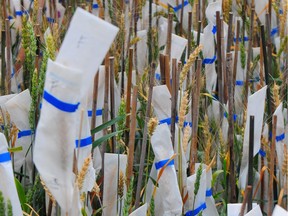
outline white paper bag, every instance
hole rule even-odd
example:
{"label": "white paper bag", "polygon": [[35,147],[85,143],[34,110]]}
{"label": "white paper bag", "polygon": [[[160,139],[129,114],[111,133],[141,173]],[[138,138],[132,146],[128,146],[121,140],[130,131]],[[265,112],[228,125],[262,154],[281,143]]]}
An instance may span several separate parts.
{"label": "white paper bag", "polygon": [[4,134],[0,133],[0,177],[1,175],[0,184],[0,190],[3,194],[5,204],[6,202],[7,204],[8,198],[11,202],[13,213],[13,215],[22,215],[22,210],[21,208],[19,199],[14,181],[13,169],[12,166],[10,154],[7,150],[8,149],[8,145],[5,137]]}

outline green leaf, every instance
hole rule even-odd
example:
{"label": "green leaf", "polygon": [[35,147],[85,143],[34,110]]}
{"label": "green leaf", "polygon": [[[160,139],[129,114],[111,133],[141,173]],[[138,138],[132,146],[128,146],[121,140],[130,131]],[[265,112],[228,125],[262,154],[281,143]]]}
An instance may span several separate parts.
{"label": "green leaf", "polygon": [[123,130],[119,131],[118,131],[105,135],[93,142],[92,146],[92,150],[93,149],[99,146],[104,142],[111,138],[119,133],[123,132]]}
{"label": "green leaf", "polygon": [[8,152],[12,153],[19,152],[23,150],[23,147],[22,146],[18,146],[20,147],[8,148]]}
{"label": "green leaf", "polygon": [[212,183],[211,181],[212,186],[213,188],[215,184],[218,176],[225,171],[221,170],[218,170],[216,171],[212,174]]}
{"label": "green leaf", "polygon": [[21,184],[17,178],[14,178],[15,183],[18,195],[21,205],[23,211],[27,212],[28,210],[26,203],[26,198],[24,190]]}
{"label": "green leaf", "polygon": [[103,124],[91,130],[91,133],[92,135],[112,125],[125,118],[126,116],[127,115],[123,115],[119,116],[107,122],[106,122]]}

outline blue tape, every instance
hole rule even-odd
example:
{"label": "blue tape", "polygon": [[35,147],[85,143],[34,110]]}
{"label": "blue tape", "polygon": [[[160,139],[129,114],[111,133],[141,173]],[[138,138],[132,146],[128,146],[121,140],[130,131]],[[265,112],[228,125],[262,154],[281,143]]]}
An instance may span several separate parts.
{"label": "blue tape", "polygon": [[215,54],[213,58],[204,58],[203,60],[203,64],[213,64],[216,60],[216,56]]}
{"label": "blue tape", "polygon": [[18,139],[20,139],[22,137],[30,136],[35,133],[31,130],[25,130],[23,131],[19,131],[18,134]]}
{"label": "blue tape", "polygon": [[258,153],[263,157],[267,156],[266,155],[266,152],[262,149],[260,148]]}
{"label": "blue tape", "polygon": [[206,203],[202,203],[200,206],[193,210],[191,210],[187,212],[186,212],[185,216],[195,216],[201,212],[201,211],[206,209]]}
{"label": "blue tape", "polygon": [[212,194],[212,188],[211,188],[207,190],[206,191],[206,197],[208,197],[212,196],[213,192]]}
{"label": "blue tape", "polygon": [[[276,142],[279,142],[285,139],[285,133],[281,134],[277,136],[276,137]],[[272,139],[272,132],[270,132],[269,135],[270,139]]]}
{"label": "blue tape", "polygon": [[[77,149],[79,145],[80,149],[81,148],[92,144],[92,137],[90,136],[88,137],[83,139],[77,140],[75,140],[75,145]],[[80,144],[79,142],[80,140]]]}
{"label": "blue tape", "polygon": [[[234,123],[237,119],[237,114],[233,114],[233,117]],[[228,118],[228,113],[226,112],[224,112],[224,117],[227,118]]]}
{"label": "blue tape", "polygon": [[273,36],[278,33],[279,29],[280,28],[276,27],[272,29],[270,35]]}
{"label": "blue tape", "polygon": [[96,3],[92,5],[93,10],[94,9],[98,9],[99,7],[100,6]]}
{"label": "blue tape", "polygon": [[47,22],[52,23],[54,23],[54,19],[50,17],[47,17]]}
{"label": "blue tape", "polygon": [[[250,41],[248,40],[250,39],[246,36],[244,36],[244,42]],[[242,42],[242,38],[240,36],[238,39],[239,42]],[[234,39],[234,41],[235,43],[237,38],[235,37],[234,37],[233,41]]]}
{"label": "blue tape", "polygon": [[[96,116],[102,116],[103,112],[102,109],[98,109],[97,111],[96,109]],[[92,117],[92,110],[88,110],[88,117]]]}
{"label": "blue tape", "polygon": [[185,120],[183,126],[186,127],[187,126],[192,127],[193,123],[192,125],[192,122],[187,122]]}
{"label": "blue tape", "polygon": [[244,81],[240,80],[236,80],[236,81],[235,85],[238,86],[243,86],[244,85]]}
{"label": "blue tape", "polygon": [[159,73],[155,73],[155,79],[160,81],[161,79],[161,75]]}
{"label": "blue tape", "polygon": [[[173,8],[174,12],[177,12],[182,9],[182,4],[178,4],[180,5],[176,6]],[[188,5],[190,3],[187,1],[188,0],[184,1],[184,7]]]}
{"label": "blue tape", "polygon": [[[159,121],[159,125],[163,124],[167,123],[165,124],[171,125],[171,117],[164,119]],[[177,115],[176,118],[176,122],[174,123],[177,123],[179,118],[178,117]]]}
{"label": "blue tape", "polygon": [[217,32],[217,26],[215,25],[213,25],[212,32],[214,34],[218,33]]}
{"label": "blue tape", "polygon": [[77,110],[80,103],[74,104],[72,104],[61,101],[52,95],[50,94],[46,91],[44,91],[43,98],[44,99],[49,103],[60,110],[66,112],[75,112]]}
{"label": "blue tape", "polygon": [[[164,159],[166,160],[162,160],[158,162],[155,162],[155,164],[156,170],[160,169],[165,166],[165,164],[171,159]],[[167,166],[171,166],[174,165],[174,159],[170,161],[167,165]]]}
{"label": "blue tape", "polygon": [[11,161],[11,157],[9,152],[5,152],[5,153],[0,154],[0,163],[2,163],[6,162]]}
{"label": "blue tape", "polygon": [[13,18],[13,16],[9,15],[8,18],[10,20],[14,19]]}
{"label": "blue tape", "polygon": [[279,14],[283,14],[283,10],[281,9],[279,9]]}
{"label": "blue tape", "polygon": [[15,11],[15,15],[18,16],[22,16],[23,14],[23,12],[21,11]]}

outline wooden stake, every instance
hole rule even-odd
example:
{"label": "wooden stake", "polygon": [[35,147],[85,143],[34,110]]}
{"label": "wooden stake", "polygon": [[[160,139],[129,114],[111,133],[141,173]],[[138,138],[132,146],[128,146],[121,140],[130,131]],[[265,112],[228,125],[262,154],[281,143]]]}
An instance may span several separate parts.
{"label": "wooden stake", "polygon": [[[222,67],[222,77],[223,81],[225,84],[227,83],[226,68],[226,62],[225,49],[223,48],[221,48]],[[223,103],[225,103],[226,105],[228,98],[228,85],[224,85],[223,86]],[[221,45],[225,46],[224,45],[225,43],[224,40],[224,22],[222,18],[220,19],[221,27]]]}
{"label": "wooden stake", "polygon": [[248,209],[248,213],[251,209],[252,211],[252,203],[253,185],[253,160],[254,142],[254,116],[250,116],[249,136],[249,148],[248,165],[248,185],[252,186],[251,187],[251,190],[248,196],[247,195]]}
{"label": "wooden stake", "polygon": [[[251,67],[252,53],[253,38],[254,22],[254,16],[255,10],[254,5],[251,5],[251,19],[250,17],[251,22],[250,26],[249,43],[248,47],[247,62],[247,67],[246,76],[245,87],[244,92],[245,90],[244,105],[246,108],[248,101],[248,94],[249,82],[250,78],[252,75]],[[244,44],[244,38],[242,38]]]}
{"label": "wooden stake", "polygon": [[238,59],[239,47],[239,43],[240,27],[240,20],[237,20],[236,29],[236,38],[235,49],[234,54],[233,71],[233,84],[234,88],[233,89],[235,90],[236,77],[237,73],[237,67]]}
{"label": "wooden stake", "polygon": [[274,173],[275,152],[276,140],[276,136],[277,120],[277,116],[275,115],[273,115],[273,120],[272,137],[271,145],[270,160],[269,168],[270,170],[269,179],[268,196],[268,216],[271,216],[274,205],[273,201],[274,201],[273,191]]}
{"label": "wooden stake", "polygon": [[171,47],[172,35],[173,19],[173,13],[169,13],[168,16],[168,21],[167,36],[166,48],[166,52],[165,54],[169,56],[169,60],[171,56]]}
{"label": "wooden stake", "polygon": [[228,120],[229,124],[228,133],[229,151],[230,159],[229,174],[228,178],[230,195],[229,200],[230,203],[234,203],[237,201],[235,184],[236,186],[235,173],[235,167],[234,163],[235,159],[234,154],[234,106],[234,92],[233,88],[234,86],[233,81],[232,60],[232,52],[231,54],[230,52],[226,54],[226,69],[229,97],[228,96],[229,104],[228,102],[229,108],[228,106],[229,111]]}
{"label": "wooden stake", "polygon": [[128,156],[127,175],[127,188],[130,184],[130,182],[133,175],[133,170],[134,154],[135,136],[136,129],[137,125],[136,119],[137,111],[137,99],[138,87],[134,85],[133,90],[132,107],[131,114],[131,118],[129,142],[129,151]]}
{"label": "wooden stake", "polygon": [[[98,71],[95,76],[94,79],[93,93],[92,104],[92,112],[91,125],[91,129],[94,129],[96,126],[96,117],[97,105],[98,91],[99,75],[100,72]],[[94,143],[94,140],[95,136],[92,136],[92,140]],[[93,151],[92,154],[93,156]]]}
{"label": "wooden stake", "polygon": [[239,212],[239,216],[244,216],[246,205],[248,198],[249,194],[251,193],[252,187],[251,185],[247,185],[245,192],[244,197],[242,204],[240,214]]}
{"label": "wooden stake", "polygon": [[177,67],[177,59],[173,58],[172,61],[172,87],[171,104],[171,127],[170,125],[172,143],[173,149],[175,145],[175,127],[177,112],[177,97],[178,91],[177,86],[177,73],[178,75]]}
{"label": "wooden stake", "polygon": [[232,33],[233,27],[233,13],[231,12],[229,12],[229,21],[228,32],[227,47],[226,51],[228,54],[231,50],[231,46],[233,41],[233,31]]}
{"label": "wooden stake", "polygon": [[170,91],[170,94],[172,94],[172,89],[170,81],[170,59],[168,55],[166,55],[164,56],[165,68],[165,82],[169,91]]}
{"label": "wooden stake", "polygon": [[190,162],[189,167],[190,175],[194,174],[195,172],[195,164],[197,161],[197,153],[198,133],[198,126],[199,110],[199,106],[201,82],[201,74],[202,64],[202,60],[198,59],[197,62],[197,66],[196,73],[194,76],[195,81],[196,80],[194,88],[193,86],[192,104],[192,108],[191,106],[192,114],[192,138],[190,152]]}
{"label": "wooden stake", "polygon": [[163,54],[160,54],[159,61],[160,65],[160,69],[161,81],[160,80],[161,85],[162,85],[166,84],[165,79],[165,58]]}
{"label": "wooden stake", "polygon": [[180,36],[184,35],[183,34],[183,19],[184,5],[184,0],[182,0],[181,3],[181,7],[180,22]]}
{"label": "wooden stake", "polygon": [[[130,128],[130,117],[131,101],[131,94],[132,78],[133,60],[133,49],[129,49],[129,67],[127,81],[126,101],[126,128]],[[128,147],[129,139],[129,133],[127,130],[125,133],[125,142]]]}
{"label": "wooden stake", "polygon": [[[6,54],[7,52],[6,65],[7,70],[6,77],[6,86],[7,84],[6,94],[10,94],[11,92],[11,77],[12,73],[11,62],[11,40],[10,27],[10,23],[9,19],[7,19],[5,20],[6,26]],[[1,54],[4,55],[5,55],[5,52]]]}
{"label": "wooden stake", "polygon": [[[110,79],[110,111],[111,119],[114,119],[116,117],[115,108],[115,101],[114,78],[114,57],[109,57]],[[112,153],[115,153],[116,147],[116,138],[114,135],[111,140],[112,140]],[[117,125],[113,124],[111,126],[111,133],[116,132],[116,126]]]}
{"label": "wooden stake", "polygon": [[2,52],[1,59],[1,63],[2,61],[1,68],[1,95],[5,95],[5,81],[6,77],[5,62],[5,51],[6,37],[6,33],[4,29],[2,27],[1,36],[1,40],[2,38],[1,45],[1,54]]}
{"label": "wooden stake", "polygon": [[146,109],[144,125],[143,138],[141,152],[139,169],[139,173],[137,182],[136,197],[135,204],[135,208],[136,210],[139,206],[140,202],[140,194],[142,186],[143,175],[145,158],[146,156],[147,138],[148,126],[147,124],[149,120],[151,111],[151,105],[154,82],[155,72],[156,67],[155,63],[152,63],[152,64],[149,81],[149,88],[147,105]]}
{"label": "wooden stake", "polygon": [[[222,57],[221,48],[222,50],[221,43],[221,25],[220,12],[218,11],[216,11],[216,15],[217,31],[217,68],[217,72],[218,90],[218,95],[220,104],[223,104],[224,100],[223,89],[223,84],[222,61]],[[220,125],[222,125],[223,113],[223,108],[224,107],[220,106]]]}

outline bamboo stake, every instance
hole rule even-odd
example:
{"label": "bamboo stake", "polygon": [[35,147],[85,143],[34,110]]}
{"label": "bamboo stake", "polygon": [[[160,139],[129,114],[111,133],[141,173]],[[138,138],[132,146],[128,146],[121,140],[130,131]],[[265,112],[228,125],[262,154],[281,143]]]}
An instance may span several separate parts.
{"label": "bamboo stake", "polygon": [[[245,34],[245,30],[246,16],[247,1],[246,0],[242,0],[242,38],[244,39]],[[244,43],[244,40],[243,41]]]}
{"label": "bamboo stake", "polygon": [[145,116],[145,121],[143,134],[143,138],[141,152],[140,160],[139,173],[137,183],[136,195],[135,208],[136,210],[139,206],[140,202],[140,195],[142,184],[145,158],[146,156],[147,138],[148,126],[147,124],[149,120],[151,111],[151,105],[153,88],[154,82],[155,70],[156,66],[155,63],[152,63],[152,64],[149,81],[149,87],[148,98]]}
{"label": "bamboo stake", "polygon": [[[6,50],[7,54],[6,65],[7,70],[6,77],[6,86],[7,84],[6,94],[10,94],[11,92],[11,76],[12,72],[11,63],[11,40],[10,27],[10,23],[9,19],[5,19],[6,27]],[[5,52],[1,54],[4,55],[5,55]]]}
{"label": "bamboo stake", "polygon": [[[227,83],[226,68],[226,62],[225,49],[223,48],[221,48],[222,68],[222,78],[225,84]],[[223,85],[223,103],[227,103],[228,97],[228,85]],[[223,18],[220,19],[221,27],[221,45],[225,46],[224,45],[225,43],[224,40],[224,23]]]}
{"label": "bamboo stake", "polygon": [[163,54],[160,54],[159,60],[160,66],[161,81],[160,82],[162,85],[166,83],[165,80],[165,58]]}
{"label": "bamboo stake", "polygon": [[233,86],[234,86],[233,90],[235,90],[236,77],[237,73],[237,67],[238,59],[239,47],[239,43],[240,27],[240,20],[237,20],[236,29],[236,38],[235,49],[234,54],[233,71]]}
{"label": "bamboo stake", "polygon": [[197,46],[199,46],[200,42],[200,37],[201,33],[200,35],[201,31],[201,28],[202,22],[200,19],[198,22],[198,26],[197,39]]}
{"label": "bamboo stake", "polygon": [[184,35],[183,34],[183,19],[184,5],[184,0],[182,0],[181,3],[181,7],[180,22],[180,36]]}
{"label": "bamboo stake", "polygon": [[252,188],[252,187],[251,185],[247,185],[245,192],[244,197],[241,208],[239,215],[240,216],[244,216],[245,209],[248,197],[251,192]]}
{"label": "bamboo stake", "polygon": [[170,91],[170,94],[172,94],[172,89],[170,81],[170,59],[168,55],[166,55],[164,56],[165,68],[165,82],[169,91]]}
{"label": "bamboo stake", "polygon": [[169,56],[169,60],[171,56],[171,48],[172,34],[173,18],[173,13],[169,13],[168,16],[168,21],[167,36],[166,48],[166,52],[165,54]]}
{"label": "bamboo stake", "polygon": [[[216,11],[216,15],[217,31],[217,63],[217,72],[218,90],[218,95],[220,104],[223,104],[224,100],[223,95],[223,85],[222,62],[222,57],[221,48],[222,50],[221,43],[221,25],[220,12],[218,11]],[[220,125],[222,125],[223,113],[223,108],[224,107],[220,106]]]}
{"label": "bamboo stake", "polygon": [[129,142],[129,151],[128,156],[127,175],[127,188],[130,184],[130,182],[133,175],[133,168],[134,154],[135,136],[136,129],[137,125],[136,119],[137,111],[137,99],[138,87],[134,85],[133,90],[132,107],[131,114],[131,118]]}
{"label": "bamboo stake", "polygon": [[[251,22],[250,26],[249,43],[248,47],[247,62],[246,80],[245,83],[245,95],[244,100],[245,100],[244,104],[246,108],[246,106],[248,101],[248,90],[250,77],[252,76],[251,66],[252,54],[253,37],[254,23],[254,19],[255,7],[252,1],[251,10],[251,19],[250,17]],[[242,38],[243,42],[244,44],[244,38]]]}
{"label": "bamboo stake", "polygon": [[228,54],[231,50],[231,46],[233,41],[233,31],[232,33],[233,27],[233,13],[231,12],[229,12],[229,19],[228,34],[227,43],[227,47],[226,51]]}
{"label": "bamboo stake", "polygon": [[196,80],[194,88],[193,87],[194,92],[192,96],[192,105],[191,109],[193,114],[192,115],[192,138],[190,152],[190,162],[189,167],[190,175],[194,174],[195,172],[195,164],[197,161],[197,149],[198,135],[197,137],[198,129],[199,107],[199,102],[201,83],[201,74],[202,64],[202,60],[198,59],[197,62],[197,67],[195,77],[194,79]]}
{"label": "bamboo stake", "polygon": [[269,168],[270,170],[269,180],[268,193],[268,216],[270,216],[272,215],[273,205],[274,207],[273,198],[273,188],[274,178],[273,180],[274,174],[274,170],[275,154],[276,136],[277,118],[277,116],[275,115],[273,115],[273,120],[272,137],[271,145],[270,160]]}
{"label": "bamboo stake", "polygon": [[[130,128],[130,115],[129,115],[131,107],[131,95],[132,77],[133,59],[133,49],[129,49],[129,65],[127,81],[126,101],[126,128]],[[128,147],[129,139],[129,133],[127,130],[125,133],[125,142]]]}
{"label": "bamboo stake", "polygon": [[172,61],[172,86],[171,103],[171,127],[170,127],[172,143],[173,149],[175,145],[175,127],[177,111],[177,96],[178,92],[177,85],[177,75],[178,71],[177,63],[177,59],[173,58]]}
{"label": "bamboo stake", "polygon": [[[114,57],[109,57],[110,75],[110,111],[111,119],[114,119],[116,114],[115,113],[115,98],[114,81]],[[114,135],[111,140],[112,140],[112,152],[115,153],[116,147],[116,138]],[[116,132],[116,126],[117,125],[113,124],[111,126],[111,133]]]}
{"label": "bamboo stake", "polygon": [[202,0],[202,19],[201,17],[202,23],[202,30],[204,30],[206,22],[205,23],[206,19],[205,13],[206,7],[206,0]]}
{"label": "bamboo stake", "polygon": [[251,185],[251,190],[248,196],[247,195],[248,209],[248,213],[251,209],[252,211],[252,203],[253,185],[253,160],[254,142],[254,116],[250,116],[249,136],[249,148],[248,165],[248,185]]}
{"label": "bamboo stake", "polygon": [[[190,10],[188,13],[188,29],[187,38],[188,42],[187,55],[187,61],[189,57],[191,52],[191,34],[192,34],[191,32],[192,28],[191,30],[192,26],[192,13]],[[188,71],[186,80],[187,84],[186,86],[188,87],[190,85],[190,81],[191,71],[189,68],[189,71]]]}
{"label": "bamboo stake", "polygon": [[[99,75],[99,71],[98,71],[95,76],[94,79],[93,93],[92,104],[92,112],[91,125],[91,129],[94,129],[96,125],[96,117],[97,105],[98,91]],[[95,136],[92,136],[92,140],[94,143],[95,137]],[[93,151],[92,154],[93,156]]]}
{"label": "bamboo stake", "polygon": [[5,95],[5,80],[6,76],[5,63],[5,51],[6,33],[4,29],[5,28],[2,28],[1,35],[1,40],[2,38],[1,45],[1,95]]}
{"label": "bamboo stake", "polygon": [[227,79],[228,83],[228,87],[229,97],[228,96],[229,104],[228,102],[229,108],[229,114],[228,118],[229,126],[228,133],[229,151],[230,159],[229,174],[228,179],[230,190],[229,188],[230,194],[229,203],[234,203],[237,201],[235,184],[236,186],[235,173],[235,167],[234,163],[235,159],[234,154],[234,120],[233,116],[234,112],[234,92],[233,88],[234,86],[233,81],[232,60],[232,53],[230,53],[230,52],[226,54],[226,62],[227,60],[226,67]]}

